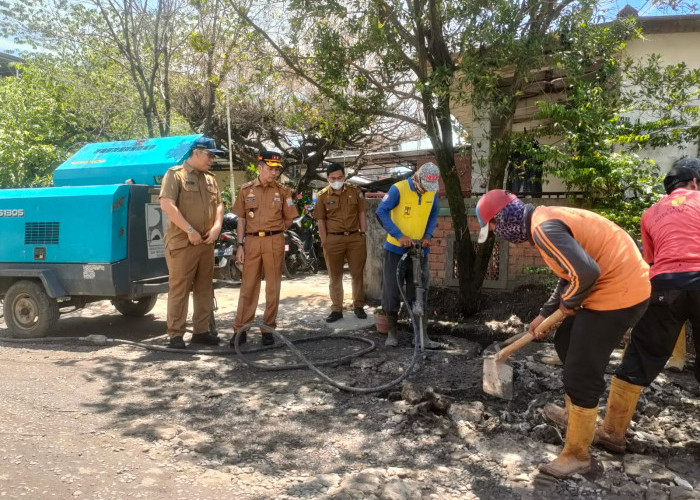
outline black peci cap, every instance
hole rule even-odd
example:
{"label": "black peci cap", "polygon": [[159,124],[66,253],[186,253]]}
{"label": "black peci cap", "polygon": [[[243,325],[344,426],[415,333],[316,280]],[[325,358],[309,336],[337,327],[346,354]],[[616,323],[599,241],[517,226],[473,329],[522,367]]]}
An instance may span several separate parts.
{"label": "black peci cap", "polygon": [[259,153],[258,157],[258,161],[263,161],[270,167],[282,167],[282,157],[280,153],[271,151],[264,150]]}

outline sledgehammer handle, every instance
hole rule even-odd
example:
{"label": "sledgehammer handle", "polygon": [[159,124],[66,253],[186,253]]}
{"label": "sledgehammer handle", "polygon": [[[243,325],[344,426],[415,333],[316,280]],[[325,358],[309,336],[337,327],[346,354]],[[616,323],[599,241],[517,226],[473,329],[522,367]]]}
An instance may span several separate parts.
{"label": "sledgehammer handle", "polygon": [[[510,355],[535,339],[532,335],[528,333],[510,345],[497,352],[494,357],[496,361],[505,361]],[[535,332],[540,333],[549,330],[556,324],[562,321],[566,316],[558,309],[549,316],[536,328]]]}

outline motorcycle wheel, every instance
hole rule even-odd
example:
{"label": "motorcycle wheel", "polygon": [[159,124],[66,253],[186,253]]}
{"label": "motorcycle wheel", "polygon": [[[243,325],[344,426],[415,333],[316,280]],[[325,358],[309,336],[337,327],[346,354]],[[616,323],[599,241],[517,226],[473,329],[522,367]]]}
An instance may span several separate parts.
{"label": "motorcycle wheel", "polygon": [[283,272],[286,277],[290,279],[294,278],[298,273],[298,263],[294,257],[285,256],[283,263]]}
{"label": "motorcycle wheel", "polygon": [[312,274],[314,274],[318,273],[319,269],[319,263],[318,258],[313,248],[312,247],[309,262],[310,270]]}
{"label": "motorcycle wheel", "polygon": [[241,273],[236,266],[236,261],[233,259],[229,259],[225,266],[221,268],[221,274],[224,280],[229,281],[241,281]]}
{"label": "motorcycle wheel", "polygon": [[226,270],[218,267],[214,268],[213,278],[215,279],[226,280],[228,279],[226,275]]}

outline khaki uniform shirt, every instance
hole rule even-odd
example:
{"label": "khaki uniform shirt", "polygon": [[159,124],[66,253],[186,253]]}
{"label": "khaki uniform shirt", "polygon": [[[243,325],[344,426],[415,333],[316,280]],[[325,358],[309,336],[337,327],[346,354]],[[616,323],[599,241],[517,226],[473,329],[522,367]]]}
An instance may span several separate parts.
{"label": "khaki uniform shirt", "polygon": [[262,231],[277,231],[286,229],[285,220],[291,220],[299,215],[290,190],[275,181],[268,186],[263,186],[258,178],[243,185],[233,205],[232,212],[238,216],[245,218],[246,224],[245,233],[250,233]]}
{"label": "khaki uniform shirt", "polygon": [[[166,173],[163,179],[159,196],[174,200],[176,205],[183,216],[200,235],[204,235],[214,224],[216,219],[217,207],[222,203],[221,194],[214,176],[208,172],[202,172],[191,167],[186,160],[182,165],[172,167]],[[189,243],[188,234],[170,221],[168,222],[165,238],[165,245],[172,249],[185,248]]]}
{"label": "khaki uniform shirt", "polygon": [[359,213],[366,211],[367,207],[367,203],[361,190],[357,187],[345,184],[339,194],[335,194],[332,188],[328,186],[319,193],[314,215],[317,220],[326,220],[326,229],[328,233],[354,232],[360,229],[359,218]]}

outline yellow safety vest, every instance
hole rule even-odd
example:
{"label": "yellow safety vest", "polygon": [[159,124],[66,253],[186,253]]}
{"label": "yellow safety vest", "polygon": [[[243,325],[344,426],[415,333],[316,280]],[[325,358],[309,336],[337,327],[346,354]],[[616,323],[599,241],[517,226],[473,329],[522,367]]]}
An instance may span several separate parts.
{"label": "yellow safety vest", "polygon": [[[437,193],[433,191],[424,193],[420,198],[420,203],[418,193],[410,188],[409,180],[407,179],[394,184],[399,191],[400,196],[398,205],[391,210],[390,215],[393,222],[399,229],[402,234],[414,240],[419,240],[424,237],[426,228],[431,210],[436,199]],[[387,234],[387,242],[396,246],[401,246],[398,240],[390,234]]]}

